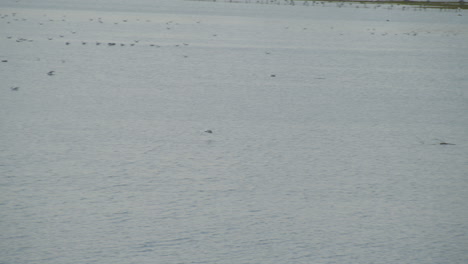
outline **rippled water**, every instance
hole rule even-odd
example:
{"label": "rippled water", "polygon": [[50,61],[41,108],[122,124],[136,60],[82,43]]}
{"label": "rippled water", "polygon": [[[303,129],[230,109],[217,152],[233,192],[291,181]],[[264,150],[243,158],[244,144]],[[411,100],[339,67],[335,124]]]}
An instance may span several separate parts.
{"label": "rippled water", "polygon": [[126,263],[412,263],[468,263],[467,240],[468,103],[468,16],[467,12],[405,9],[386,6],[371,8],[351,6],[237,4],[190,1],[81,1],[50,0],[0,3],[1,88],[0,93],[0,263]]}

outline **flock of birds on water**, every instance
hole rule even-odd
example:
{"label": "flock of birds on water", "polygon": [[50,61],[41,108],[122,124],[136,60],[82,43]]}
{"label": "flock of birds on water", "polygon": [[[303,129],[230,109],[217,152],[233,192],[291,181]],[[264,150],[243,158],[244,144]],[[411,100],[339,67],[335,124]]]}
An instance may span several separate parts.
{"label": "flock of birds on water", "polygon": [[[67,37],[80,34],[75,30],[70,30],[68,31],[56,36],[49,36],[43,39],[32,39],[23,37],[8,35],[4,38],[8,41],[14,41],[17,43],[31,43],[37,41],[58,41],[62,40],[65,46],[75,45],[76,44],[84,46],[93,44],[92,42],[86,41],[77,41],[67,40]],[[97,41],[93,43],[97,46],[103,46],[112,47],[116,46],[122,47],[146,46],[159,48],[164,46],[161,44],[148,43],[144,44],[139,40],[135,40],[131,43],[125,43]],[[18,13],[0,14],[0,19],[4,20],[4,24],[10,25],[16,22],[21,22],[25,23],[30,22],[25,18],[21,18]],[[47,15],[43,15],[44,19],[40,22],[33,22],[42,27],[43,26],[47,28],[48,24],[59,22],[68,23],[67,17],[65,14],[60,18],[51,18]],[[101,24],[110,23],[114,25],[118,25],[122,23],[132,22],[127,18],[117,22],[106,22],[101,18],[89,18],[89,22],[93,22]],[[173,21],[167,21],[165,24],[165,30],[169,31],[173,29],[179,24]],[[188,46],[188,43],[181,43],[172,45],[175,47],[179,47]],[[17,86],[11,86],[10,91],[19,91],[21,87]],[[52,70],[45,73],[49,76],[53,76],[56,75],[56,71]],[[0,59],[1,63],[6,63],[11,62],[11,59]],[[153,22],[150,20],[140,21],[140,18],[133,22],[144,22],[148,23]],[[212,34],[212,37],[217,37],[217,34]],[[196,21],[197,25],[201,23],[201,21]],[[184,55],[184,59],[189,56]],[[66,61],[62,60],[62,64]],[[204,132],[211,133],[206,131]]]}
{"label": "flock of birds on water", "polygon": [[[96,41],[95,44],[97,46],[107,46],[109,47],[118,46],[122,47],[127,46],[131,47],[135,46],[140,43],[140,40],[134,40],[134,43],[126,44],[128,43],[104,42]],[[24,22],[29,21],[25,18],[19,18],[19,14],[15,13],[9,14],[0,14],[0,19],[7,20],[6,24],[10,24],[13,22],[17,22],[19,21]],[[22,37],[15,38],[12,36],[7,36],[6,39],[9,40],[13,40],[17,43],[21,43],[25,42],[30,43],[35,40]],[[39,26],[44,26],[47,22],[52,23],[58,21],[67,22],[65,14],[60,20],[50,18],[43,22],[39,22]],[[170,30],[178,24],[173,21],[169,21],[165,23],[165,29]],[[96,21],[101,24],[105,23],[102,18],[90,18],[89,21],[92,22]],[[20,90],[20,86],[12,86],[9,90],[16,92]],[[56,71],[52,70],[45,73],[49,76],[56,76]],[[190,45],[187,43],[183,43],[179,44],[174,44],[175,47],[180,47]],[[91,43],[85,41],[77,42],[83,46]],[[202,132],[209,134],[213,134],[213,130],[209,129]],[[162,45],[152,44],[151,43],[147,46],[154,47],[162,47]],[[65,39],[66,34],[58,35],[58,39]],[[72,41],[66,41],[63,43],[67,46],[72,45]],[[10,61],[7,59],[1,59],[0,61],[3,63],[7,63]],[[52,41],[57,38],[51,37],[47,37],[47,41]],[[70,31],[69,33],[73,35],[77,34],[77,31]],[[125,23],[129,22],[128,18],[121,21],[120,22]],[[113,22],[114,25],[118,25],[119,22]],[[212,37],[217,37],[217,34],[212,34]],[[196,21],[197,24],[201,23],[201,21]],[[149,19],[144,22],[151,22]],[[185,59],[189,56],[184,55]],[[48,17],[45,14],[44,17]],[[266,54],[270,54],[268,51]]]}
{"label": "flock of birds on water", "polygon": [[[125,43],[111,42],[95,41],[93,45],[100,46],[105,46],[112,47],[116,46],[125,47],[125,46],[132,47],[143,44],[138,40],[134,40],[133,43]],[[27,18],[20,18],[15,12],[10,14],[0,14],[0,19],[4,20],[6,25],[16,22],[26,22]],[[47,23],[53,23],[58,21],[67,22],[67,16],[63,15],[60,19],[48,18],[45,14],[46,20],[38,22],[39,26],[46,26]],[[34,40],[22,37],[5,36],[7,40],[13,40],[18,43],[28,42],[29,43],[34,42]],[[91,42],[85,41],[75,41],[67,40],[62,43],[67,46],[76,44],[84,46],[93,44]],[[378,35],[385,36],[390,33],[384,32],[379,32],[374,28],[368,28],[367,30],[370,35]],[[173,21],[167,21],[165,24],[165,30],[169,31],[180,24]],[[265,4],[279,4],[279,0],[260,0],[256,0],[256,3]],[[48,42],[58,39],[66,40],[66,33],[53,37],[47,37]],[[303,5],[314,5],[321,4],[325,7],[325,2],[313,1],[305,1]],[[100,24],[107,23],[101,18],[89,18],[89,22],[96,22]],[[342,7],[346,4],[352,6],[353,2],[336,2],[337,7]],[[422,32],[411,31],[402,34],[410,36],[416,36]],[[118,24],[131,22],[129,19],[125,19],[115,22],[110,22],[117,26]],[[159,48],[163,46],[163,45],[151,43],[146,43],[147,46]],[[20,90],[20,86],[11,86],[9,90],[16,92]],[[179,47],[188,46],[188,43],[179,43],[172,46]],[[55,76],[56,74],[55,70],[51,70],[46,73],[49,76]],[[441,141],[436,145],[454,145],[454,144]],[[286,4],[294,5],[296,3],[292,0],[284,0]],[[151,20],[143,20],[137,19],[133,22],[146,22],[150,24]],[[72,30],[67,33],[73,35],[77,34],[77,31]],[[9,59],[0,59],[1,63],[8,63]],[[210,129],[203,131],[208,134],[212,134],[213,130]],[[243,1],[228,0],[226,2],[241,2]],[[402,10],[409,9],[409,7],[401,6]],[[394,5],[390,5],[385,8],[392,9]],[[382,5],[373,5],[374,8],[378,8]],[[217,37],[219,34],[212,34],[212,37]],[[244,0],[247,4],[251,2],[250,0]],[[276,77],[276,74],[271,74],[270,77]],[[367,8],[369,7],[365,4],[361,7]],[[431,32],[427,31],[422,33],[430,34]],[[450,33],[456,37],[457,33]],[[303,27],[302,30],[307,30],[307,27]],[[197,25],[202,21],[196,21]],[[270,55],[269,50],[265,54]],[[355,7],[359,8],[360,6],[356,4]],[[289,26],[283,29],[288,30]],[[387,18],[386,22],[391,22]],[[332,30],[335,28],[331,27],[329,28]],[[183,56],[186,58],[189,56],[185,55]],[[205,0],[197,0],[201,2]],[[316,78],[320,80],[324,78]],[[338,34],[343,35],[343,33]]]}

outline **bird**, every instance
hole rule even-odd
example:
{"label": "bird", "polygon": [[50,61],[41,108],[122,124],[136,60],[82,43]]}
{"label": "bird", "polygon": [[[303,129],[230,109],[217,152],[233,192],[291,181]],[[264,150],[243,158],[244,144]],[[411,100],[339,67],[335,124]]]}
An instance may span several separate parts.
{"label": "bird", "polygon": [[452,143],[442,142],[438,144],[443,145],[456,145]]}
{"label": "bird", "polygon": [[203,132],[205,132],[211,134],[214,132],[211,130],[207,130]]}
{"label": "bird", "polygon": [[439,145],[454,145],[456,144],[446,142],[442,140],[438,139],[434,139],[438,141],[439,141]]}
{"label": "bird", "polygon": [[50,77],[51,76],[55,75],[55,71],[50,71],[47,73]]}
{"label": "bird", "polygon": [[19,87],[11,87],[10,89],[13,91],[18,91],[19,89]]}

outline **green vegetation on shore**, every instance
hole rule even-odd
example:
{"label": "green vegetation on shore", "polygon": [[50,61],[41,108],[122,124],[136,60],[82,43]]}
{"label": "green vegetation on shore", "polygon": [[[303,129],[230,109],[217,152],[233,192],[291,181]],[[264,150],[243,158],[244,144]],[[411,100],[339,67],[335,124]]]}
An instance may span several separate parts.
{"label": "green vegetation on shore", "polygon": [[[353,1],[343,0],[319,0],[322,2],[352,3],[352,2],[364,4],[385,4],[400,5],[404,5],[423,8],[429,8],[452,9],[468,9],[468,4],[465,4],[464,1],[455,2],[435,1],[403,1],[381,0],[362,0],[364,1],[358,0]],[[306,1],[316,1],[314,0],[303,0]]]}
{"label": "green vegetation on shore", "polygon": [[193,1],[225,2],[240,3],[251,3],[274,4],[289,4],[293,5],[297,2],[308,3],[310,2],[315,3],[321,3],[330,2],[340,4],[348,4],[357,3],[366,5],[367,4],[382,5],[380,4],[391,5],[397,5],[410,6],[414,8],[423,8],[446,9],[468,9],[468,3],[465,3],[466,0],[461,0],[457,2],[453,1],[452,2],[440,1],[429,1],[395,0],[190,0]]}

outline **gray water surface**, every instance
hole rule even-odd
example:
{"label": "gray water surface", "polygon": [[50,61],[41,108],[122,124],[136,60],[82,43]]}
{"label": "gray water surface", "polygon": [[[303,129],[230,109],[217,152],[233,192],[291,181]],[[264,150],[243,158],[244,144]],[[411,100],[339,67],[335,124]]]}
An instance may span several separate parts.
{"label": "gray water surface", "polygon": [[0,60],[0,115],[0,264],[152,263],[269,264],[287,263],[468,264],[468,139],[468,12],[427,10],[384,6],[374,8],[329,5],[299,6],[168,0],[150,1],[79,1],[51,0],[0,3]]}

